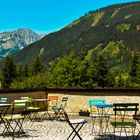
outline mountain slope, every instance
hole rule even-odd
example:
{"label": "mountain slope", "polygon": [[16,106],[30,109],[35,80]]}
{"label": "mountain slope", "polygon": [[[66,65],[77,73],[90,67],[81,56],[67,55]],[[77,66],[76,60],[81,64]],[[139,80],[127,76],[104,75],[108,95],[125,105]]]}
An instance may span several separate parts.
{"label": "mountain slope", "polygon": [[13,54],[19,51],[28,45],[40,39],[40,36],[31,30],[27,29],[19,29],[14,31],[8,32],[6,32],[0,33],[0,59],[1,59],[7,55],[9,54]]}
{"label": "mountain slope", "polygon": [[[135,51],[140,52],[140,15],[139,17],[140,11],[140,2],[132,2],[134,3],[129,3],[110,6],[96,11],[90,12],[84,16],[77,20],[72,23],[58,32],[52,33],[44,37],[40,40],[28,46],[14,56],[15,63],[23,62],[24,63],[31,63],[36,56],[40,57],[43,63],[47,65],[48,63],[53,61],[63,55],[68,53],[72,50],[76,52],[83,51],[85,55],[90,51],[95,51],[103,55],[108,59],[112,61],[111,64],[113,66],[121,65],[125,65],[129,64],[131,60],[130,55]],[[110,53],[110,48],[115,53]],[[115,58],[115,63],[114,61]]]}

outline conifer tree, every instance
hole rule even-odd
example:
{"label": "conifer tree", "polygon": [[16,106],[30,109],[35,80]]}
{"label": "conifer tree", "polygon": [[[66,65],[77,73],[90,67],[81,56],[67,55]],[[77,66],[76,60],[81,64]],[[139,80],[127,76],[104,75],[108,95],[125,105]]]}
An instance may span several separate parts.
{"label": "conifer tree", "polygon": [[118,88],[120,88],[124,87],[124,83],[121,73],[118,77]]}
{"label": "conifer tree", "polygon": [[138,54],[136,53],[134,53],[133,59],[131,64],[130,75],[130,81],[131,85],[129,86],[136,87],[138,86],[139,88],[140,84],[140,60],[138,59],[140,59]]}
{"label": "conifer tree", "polygon": [[29,75],[29,69],[28,64],[25,64],[24,68],[23,69],[23,75],[24,77],[28,77]]}
{"label": "conifer tree", "polygon": [[108,76],[109,72],[108,68],[107,63],[103,57],[104,56],[98,56],[96,68],[97,72],[97,77],[96,78],[98,86],[103,88],[108,85]]}
{"label": "conifer tree", "polygon": [[137,77],[137,73],[139,65],[139,58],[137,54],[134,54],[133,59],[131,65],[130,76],[133,77]]}
{"label": "conifer tree", "polygon": [[17,78],[20,82],[23,78],[23,68],[21,64],[17,69]]}
{"label": "conifer tree", "polygon": [[31,70],[32,75],[35,75],[39,73],[43,72],[44,68],[44,67],[41,63],[39,57],[36,57],[36,58],[33,63],[32,66],[32,72]]}
{"label": "conifer tree", "polygon": [[8,55],[5,60],[5,65],[3,69],[2,70],[2,88],[10,88],[10,86],[13,81],[16,77],[17,75],[16,70],[16,66],[13,61],[12,58],[11,59]]}

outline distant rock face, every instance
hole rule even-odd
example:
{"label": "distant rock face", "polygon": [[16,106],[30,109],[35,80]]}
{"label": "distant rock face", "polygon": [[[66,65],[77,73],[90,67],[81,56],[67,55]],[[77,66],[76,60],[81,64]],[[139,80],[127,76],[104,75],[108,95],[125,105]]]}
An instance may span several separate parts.
{"label": "distant rock face", "polygon": [[10,54],[14,54],[22,49],[28,45],[40,39],[41,37],[41,36],[29,29],[28,29],[22,28],[24,29],[20,29],[12,31],[0,33],[0,59],[4,58],[5,57]]}

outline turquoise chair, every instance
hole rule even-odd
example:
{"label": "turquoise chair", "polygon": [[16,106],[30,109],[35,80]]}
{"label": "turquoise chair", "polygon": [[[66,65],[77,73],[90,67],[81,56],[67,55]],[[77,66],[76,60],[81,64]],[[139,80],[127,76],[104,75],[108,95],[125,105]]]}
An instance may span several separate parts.
{"label": "turquoise chair", "polygon": [[97,124],[98,122],[99,126],[99,135],[102,131],[103,134],[103,122],[104,122],[106,126],[105,129],[105,134],[108,128],[109,128],[108,125],[110,117],[110,115],[105,114],[104,110],[105,108],[106,102],[107,101],[98,99],[96,100],[88,100],[89,105],[90,109],[91,118],[93,123],[92,129],[92,133],[91,131],[92,135],[94,130],[94,134],[96,133],[95,130],[95,124]]}
{"label": "turquoise chair", "polygon": [[[0,104],[2,104],[7,103],[8,99],[9,98],[0,98]],[[4,110],[4,107],[0,107],[0,112],[1,114]]]}
{"label": "turquoise chair", "polygon": [[8,100],[8,98],[0,98],[0,103],[6,103]]}
{"label": "turquoise chair", "polygon": [[52,109],[54,112],[52,119],[53,121],[54,119],[61,120],[65,120],[64,111],[65,108],[68,100],[68,97],[63,97],[61,101],[61,104],[58,106],[53,106]]}

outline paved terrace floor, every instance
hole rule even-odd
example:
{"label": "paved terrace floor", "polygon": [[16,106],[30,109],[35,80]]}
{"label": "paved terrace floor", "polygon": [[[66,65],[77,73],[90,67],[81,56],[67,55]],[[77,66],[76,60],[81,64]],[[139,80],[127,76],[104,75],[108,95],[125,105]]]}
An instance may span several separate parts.
{"label": "paved terrace floor", "polygon": [[[57,121],[56,120],[50,121],[51,120],[35,121],[31,122],[30,120],[26,120],[23,125],[23,127],[26,133],[26,135],[22,135],[19,137],[15,137],[15,140],[67,140],[67,138],[71,132],[72,129],[71,128],[68,124],[67,122]],[[92,124],[89,117],[88,118],[88,123],[84,125],[80,132],[80,136],[84,139],[82,140],[112,140],[112,137],[106,136],[95,136],[93,133],[91,136],[91,132]],[[12,137],[8,136],[4,137],[0,135],[0,140],[12,140]],[[2,133],[3,129],[3,125],[1,123],[0,129],[0,133]],[[125,140],[132,140],[132,139],[131,135],[129,139],[125,138]],[[73,140],[80,140],[77,137]],[[96,127],[96,131],[98,131],[97,125]],[[111,125],[110,127],[110,131],[112,131]],[[136,133],[138,133],[138,130],[136,130]],[[140,140],[140,136],[139,138],[136,140]]]}

